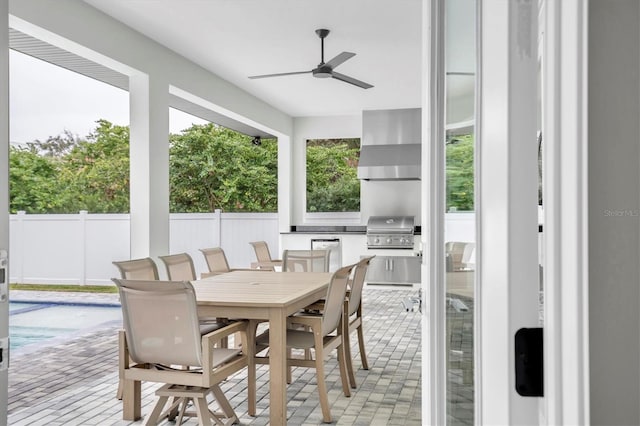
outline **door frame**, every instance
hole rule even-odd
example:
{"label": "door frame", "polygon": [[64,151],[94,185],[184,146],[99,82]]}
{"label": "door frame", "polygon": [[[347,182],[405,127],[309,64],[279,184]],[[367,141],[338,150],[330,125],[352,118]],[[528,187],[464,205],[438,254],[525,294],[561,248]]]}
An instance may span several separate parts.
{"label": "door frame", "polygon": [[[476,118],[479,149],[477,170],[480,199],[476,205],[478,238],[476,293],[475,382],[476,424],[589,424],[588,228],[587,129],[588,5],[580,0],[496,2],[480,0],[478,4],[479,44],[478,106]],[[443,60],[444,0],[423,1],[423,141],[423,150],[422,209],[424,261],[423,268],[423,424],[441,425],[446,423],[446,400],[444,250],[444,154],[442,144],[432,142],[444,140],[444,64]],[[514,143],[515,126],[527,126],[526,117],[538,108],[529,101],[524,109],[516,103],[525,95],[536,101],[537,55],[522,59],[523,37],[538,37],[538,18],[542,32],[542,97],[542,129],[545,141],[543,178],[544,194],[544,357],[545,398],[520,397],[514,390],[513,335],[518,328],[538,326],[537,297],[538,276],[537,265],[530,260],[537,259],[537,212],[519,208],[528,197],[509,190],[520,166],[531,167],[528,150],[521,151]],[[522,19],[530,21],[532,27],[523,32]],[[535,225],[530,216],[536,214]]]}
{"label": "door frame", "polygon": [[446,325],[445,288],[442,284],[445,278],[444,239],[444,213],[446,206],[444,187],[445,183],[444,162],[444,142],[445,133],[444,34],[444,10],[445,0],[423,0],[423,60],[422,139],[422,165],[421,193],[422,229],[421,242],[423,249],[423,262],[421,270],[423,306],[422,317],[422,424],[438,426],[446,424],[446,378],[445,329]]}
{"label": "door frame", "polygon": [[545,339],[544,343],[545,383],[545,424],[590,424],[589,347],[588,194],[588,2],[580,0],[565,0],[558,2],[544,0],[540,15],[542,33],[542,132],[544,140],[543,159],[544,234],[543,247],[545,262],[543,275],[545,302]]}

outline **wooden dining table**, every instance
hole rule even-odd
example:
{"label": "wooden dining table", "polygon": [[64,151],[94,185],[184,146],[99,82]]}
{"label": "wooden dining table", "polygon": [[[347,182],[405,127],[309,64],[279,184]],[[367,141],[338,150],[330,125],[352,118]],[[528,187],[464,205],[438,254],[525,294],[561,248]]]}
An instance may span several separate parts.
{"label": "wooden dining table", "polygon": [[[195,290],[198,307],[198,316],[203,317],[211,317],[269,321],[269,373],[270,425],[286,425],[287,421],[286,374],[287,370],[286,331],[288,316],[326,296],[327,290],[332,274],[324,272],[275,272],[242,270],[216,275],[192,282]],[[249,390],[249,415],[255,415],[255,391]],[[255,371],[250,368],[248,372],[249,386],[255,386]],[[253,357],[255,348],[251,344],[249,348],[244,348],[248,356]],[[129,401],[125,405],[141,403],[138,396],[133,402]]]}

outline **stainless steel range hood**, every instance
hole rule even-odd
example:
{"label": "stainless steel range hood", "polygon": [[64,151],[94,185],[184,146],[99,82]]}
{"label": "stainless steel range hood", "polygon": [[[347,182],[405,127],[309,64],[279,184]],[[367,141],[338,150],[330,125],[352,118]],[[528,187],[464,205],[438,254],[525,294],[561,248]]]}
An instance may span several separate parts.
{"label": "stainless steel range hood", "polygon": [[420,179],[421,157],[421,144],[388,144],[386,145],[362,145],[360,155],[358,170],[358,178],[365,180],[413,180]]}
{"label": "stainless steel range hood", "polygon": [[365,180],[419,180],[421,175],[421,109],[376,110],[363,111],[363,135],[358,170],[358,178]]}

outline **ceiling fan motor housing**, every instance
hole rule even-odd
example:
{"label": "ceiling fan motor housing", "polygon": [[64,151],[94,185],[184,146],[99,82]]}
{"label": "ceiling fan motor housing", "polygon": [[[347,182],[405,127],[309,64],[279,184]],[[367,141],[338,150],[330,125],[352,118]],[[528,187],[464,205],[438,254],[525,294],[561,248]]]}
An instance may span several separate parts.
{"label": "ceiling fan motor housing", "polygon": [[332,77],[332,67],[328,66],[321,65],[312,71],[314,77],[321,78],[328,78]]}

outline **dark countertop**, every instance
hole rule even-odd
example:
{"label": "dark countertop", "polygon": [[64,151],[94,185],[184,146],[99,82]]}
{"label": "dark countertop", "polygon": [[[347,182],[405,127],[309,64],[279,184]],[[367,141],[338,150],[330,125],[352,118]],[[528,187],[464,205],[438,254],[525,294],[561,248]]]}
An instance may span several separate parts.
{"label": "dark countertop", "polygon": [[[349,225],[343,226],[322,226],[300,225],[292,225],[290,232],[283,232],[282,234],[332,234],[366,234],[366,226],[353,226]],[[421,234],[421,226],[414,226],[414,234],[419,235]]]}
{"label": "dark countertop", "polygon": [[288,233],[297,234],[366,234],[366,226],[321,226],[299,225],[293,225]]}

